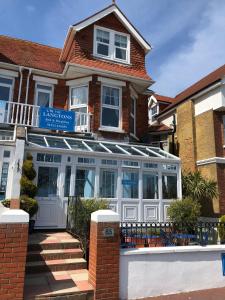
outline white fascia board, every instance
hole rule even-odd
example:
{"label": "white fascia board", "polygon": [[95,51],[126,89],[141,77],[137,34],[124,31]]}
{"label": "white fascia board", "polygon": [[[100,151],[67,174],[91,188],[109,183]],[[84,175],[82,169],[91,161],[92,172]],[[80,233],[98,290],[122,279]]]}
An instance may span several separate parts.
{"label": "white fascia board", "polygon": [[92,82],[92,76],[87,76],[89,77],[85,77],[77,79],[70,80],[66,82],[66,85],[69,86],[74,86],[85,85],[89,83],[91,80]]}
{"label": "white fascia board", "polygon": [[225,164],[225,157],[213,157],[211,158],[206,159],[202,160],[199,160],[196,162],[197,166],[205,165],[214,163],[219,164]]}
{"label": "white fascia board", "polygon": [[99,81],[105,84],[113,85],[117,86],[124,87],[126,86],[126,82],[113,79],[111,79],[103,77],[98,77],[98,81]]}
{"label": "white fascia board", "polygon": [[19,73],[18,72],[4,69],[0,69],[0,75],[12,77],[16,78],[14,77],[18,77]]}
{"label": "white fascia board", "polygon": [[34,81],[46,83],[53,84],[57,84],[58,82],[58,80],[56,79],[46,77],[38,76],[34,75],[33,78]]}
{"label": "white fascia board", "polygon": [[74,26],[73,27],[75,31],[79,31],[88,26],[94,23],[103,18],[111,13],[115,13],[116,15],[123,24],[127,29],[135,38],[144,49],[147,54],[151,49],[151,47],[143,38],[138,32],[132,25],[119,10],[116,6],[111,6],[106,9],[96,14],[82,22]]}

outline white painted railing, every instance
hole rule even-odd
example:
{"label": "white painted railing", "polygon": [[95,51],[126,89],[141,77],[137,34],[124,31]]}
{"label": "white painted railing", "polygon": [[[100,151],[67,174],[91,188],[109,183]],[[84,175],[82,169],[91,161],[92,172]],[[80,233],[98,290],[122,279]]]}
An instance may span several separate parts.
{"label": "white painted railing", "polygon": [[[38,128],[39,126],[39,114],[40,106],[33,105],[15,102],[6,102],[5,110],[4,110],[3,114],[4,114],[3,118],[0,119],[0,123],[30,127]],[[74,132],[90,132],[90,120],[91,116],[89,113],[77,112],[76,113],[76,126],[75,124]]]}

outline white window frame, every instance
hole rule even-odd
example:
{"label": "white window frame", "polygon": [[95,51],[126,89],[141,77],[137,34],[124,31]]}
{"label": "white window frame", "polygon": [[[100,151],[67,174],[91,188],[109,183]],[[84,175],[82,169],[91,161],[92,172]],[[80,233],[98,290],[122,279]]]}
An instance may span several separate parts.
{"label": "white window frame", "polygon": [[[113,131],[119,130],[122,131],[122,89],[121,87],[112,85],[106,84],[103,83],[101,86],[101,108],[100,125],[101,123],[100,128],[104,130],[104,129],[108,130]],[[110,126],[106,126],[102,124],[102,120],[103,108],[108,108],[110,109],[119,110],[119,119],[118,126],[116,127]],[[107,104],[103,104],[103,87],[115,88],[119,90],[119,105],[117,109],[116,106],[111,105]]]}
{"label": "white window frame", "polygon": [[[54,84],[50,84],[42,82],[40,82],[36,81],[35,84],[35,100],[34,102],[36,106],[40,106],[38,104],[38,91],[42,92],[47,93],[50,95],[49,107],[53,107],[53,103],[54,91]],[[51,87],[52,89],[51,91],[49,90],[42,89],[37,87],[39,85],[45,86],[47,87]]]}
{"label": "white window frame", "polygon": [[1,75],[1,72],[0,74],[0,78],[12,80],[12,84],[0,83],[0,86],[5,87],[6,87],[10,88],[9,99],[7,102],[12,102],[13,100],[13,95],[15,80],[15,78],[9,76]]}
{"label": "white window frame", "polygon": [[[159,107],[158,104],[153,105],[150,109],[151,111],[151,117],[154,118],[157,114],[158,116],[159,111]],[[156,106],[156,113],[152,114],[152,108],[153,110]]]}
{"label": "white window frame", "polygon": [[[88,112],[89,104],[88,106],[89,102],[89,85],[88,83],[86,84],[74,85],[70,86],[69,91],[69,102],[70,110],[77,109],[85,107],[87,108],[87,114],[89,111]],[[72,89],[77,88],[81,88],[83,87],[87,88],[87,104],[84,104],[72,105]]]}
{"label": "white window frame", "polygon": [[[94,28],[94,32],[93,49],[93,55],[100,58],[107,59],[122,63],[129,64],[130,64],[130,35],[125,33],[116,31],[104,27],[96,26],[95,24]],[[109,44],[107,44],[109,47],[109,54],[108,56],[102,55],[97,53],[97,39],[96,41],[97,35],[97,29],[104,31],[109,33]],[[117,34],[123,36],[127,38],[127,49],[123,48],[120,49],[122,49],[126,50],[126,60],[116,58],[116,48],[120,48],[121,47],[119,47],[115,46],[115,35]]]}

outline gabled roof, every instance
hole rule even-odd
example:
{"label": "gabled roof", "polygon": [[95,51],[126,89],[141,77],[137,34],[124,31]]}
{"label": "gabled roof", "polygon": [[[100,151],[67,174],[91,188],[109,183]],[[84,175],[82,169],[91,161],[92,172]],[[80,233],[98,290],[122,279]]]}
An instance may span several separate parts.
{"label": "gabled roof", "polygon": [[56,73],[62,73],[65,65],[59,62],[59,57],[61,52],[61,48],[56,48],[45,45],[11,37],[0,35],[0,62],[2,62],[27,67],[43,70]]}
{"label": "gabled roof", "polygon": [[154,96],[157,100],[157,101],[169,103],[174,103],[175,102],[175,98],[170,97],[157,94],[154,94]]}
{"label": "gabled roof", "polygon": [[94,23],[108,15],[112,13],[114,13],[116,16],[130,33],[144,49],[146,54],[151,50],[151,46],[144,38],[140,33],[131,23],[119,8],[116,4],[113,4],[85,19],[75,24],[69,28],[62,52],[60,56],[60,61],[64,61],[65,60],[67,51],[70,46],[71,43],[75,34],[86,27]]}
{"label": "gabled roof", "polygon": [[225,75],[225,64],[201,79],[177,95],[176,95],[174,103],[170,105],[159,114],[160,115],[173,109],[178,105],[184,101],[191,98],[192,97],[198,93],[209,87],[215,83],[220,81]]}

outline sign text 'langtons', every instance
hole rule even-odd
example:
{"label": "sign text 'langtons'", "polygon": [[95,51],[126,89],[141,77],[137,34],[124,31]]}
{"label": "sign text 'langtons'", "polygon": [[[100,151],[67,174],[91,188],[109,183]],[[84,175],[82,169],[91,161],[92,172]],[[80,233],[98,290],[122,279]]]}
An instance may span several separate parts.
{"label": "sign text 'langtons'", "polygon": [[39,114],[39,127],[42,128],[54,130],[58,130],[67,131],[73,132],[75,129],[75,112],[46,107],[40,107]]}

